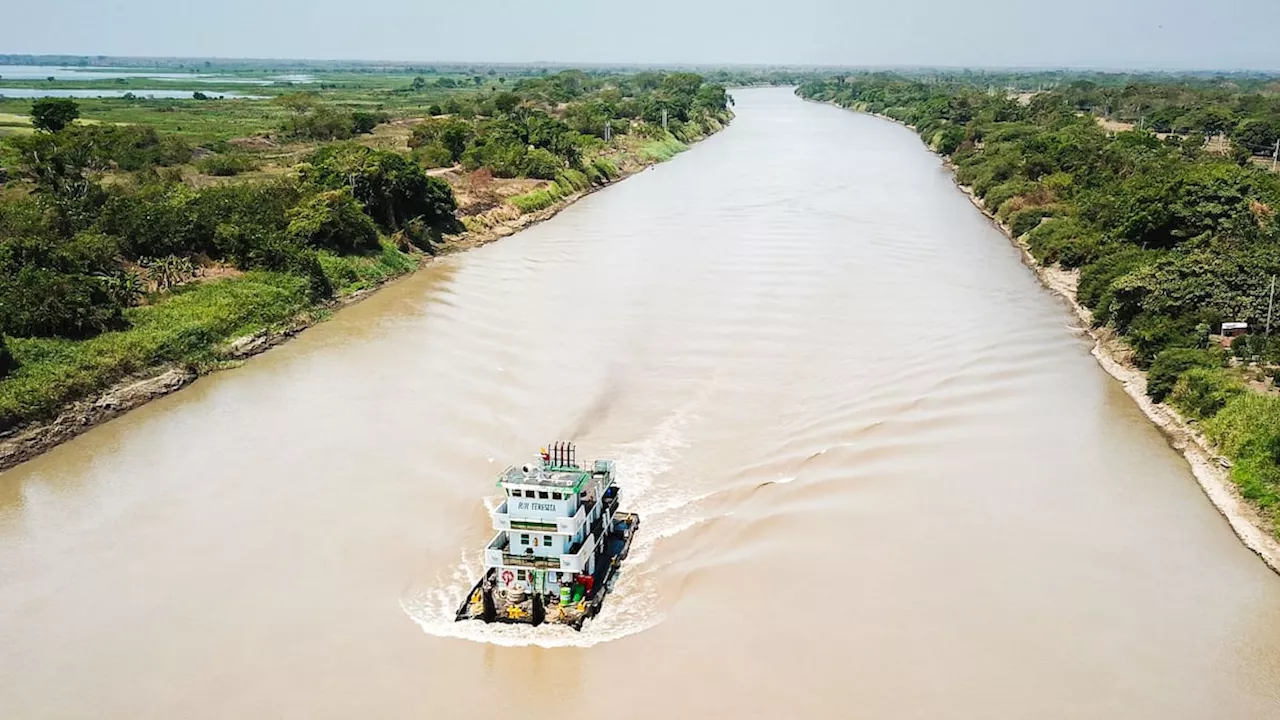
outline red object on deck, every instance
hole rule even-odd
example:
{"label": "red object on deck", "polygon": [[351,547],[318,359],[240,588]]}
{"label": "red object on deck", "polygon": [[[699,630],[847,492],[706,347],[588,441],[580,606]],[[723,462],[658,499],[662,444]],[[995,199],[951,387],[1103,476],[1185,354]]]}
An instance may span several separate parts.
{"label": "red object on deck", "polygon": [[576,578],[579,583],[583,585],[586,594],[590,596],[594,582],[594,576],[582,574]]}

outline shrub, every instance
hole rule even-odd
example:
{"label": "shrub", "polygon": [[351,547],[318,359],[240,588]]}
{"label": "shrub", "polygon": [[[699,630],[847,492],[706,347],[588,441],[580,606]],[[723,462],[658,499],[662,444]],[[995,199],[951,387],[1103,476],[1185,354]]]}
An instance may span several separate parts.
{"label": "shrub", "polygon": [[975,185],[975,190],[982,198],[985,207],[992,210],[996,210],[1000,208],[1008,201],[1020,195],[1030,192],[1035,189],[1035,184],[1026,181],[1019,180],[996,185],[980,193]]}
{"label": "shrub", "polygon": [[428,118],[414,127],[408,143],[411,148],[417,148],[435,145],[442,147],[449,153],[450,161],[441,166],[453,164],[459,161],[475,135],[475,131],[471,123],[457,118]]}
{"label": "shrub", "polygon": [[1148,366],[1159,352],[1167,348],[1180,347],[1198,347],[1200,339],[1195,318],[1186,316],[1173,317],[1161,314],[1144,312],[1136,315],[1126,329],[1120,321],[1124,318],[1114,318],[1117,329],[1123,331],[1127,330],[1127,339],[1130,345],[1135,351],[1135,360],[1139,365]]}
{"label": "shrub", "polygon": [[1208,351],[1195,348],[1171,348],[1162,351],[1156,355],[1148,371],[1147,384],[1147,395],[1157,402],[1165,400],[1183,373],[1193,368],[1209,368],[1222,367],[1221,360]]}
{"label": "shrub", "polygon": [[0,333],[22,337],[85,337],[120,325],[123,307],[109,291],[99,275],[115,272],[119,268],[116,245],[110,238],[94,234],[83,234],[68,240],[51,237],[29,236],[12,238],[0,243],[0,307],[5,309],[0,316]]}
{"label": "shrub", "polygon": [[1026,234],[1041,224],[1041,219],[1052,215],[1054,211],[1051,207],[1031,207],[1019,210],[1011,214],[1008,221],[1012,233],[1016,238]]}
{"label": "shrub", "polygon": [[676,138],[668,136],[646,143],[640,150],[641,157],[652,162],[664,162],[688,148]]}
{"label": "shrub", "polygon": [[1270,508],[1280,507],[1280,398],[1252,393],[1244,393],[1230,400],[1217,415],[1204,424],[1206,435],[1235,463],[1231,475],[1240,487],[1244,496]]}
{"label": "shrub", "polygon": [[357,111],[352,113],[351,117],[352,121],[352,131],[356,134],[368,134],[372,132],[377,125],[385,123],[390,120],[390,116],[384,112],[371,112]]}
{"label": "shrub", "polygon": [[965,139],[965,132],[963,128],[954,125],[950,125],[936,132],[933,141],[933,145],[936,151],[944,155],[952,155],[958,149]]}
{"label": "shrub", "polygon": [[1096,309],[1100,307],[1110,285],[1115,279],[1127,273],[1142,263],[1145,257],[1141,250],[1126,245],[1118,248],[1114,251],[1100,257],[1095,261],[1082,268],[1078,289],[1078,298],[1087,308]]}
{"label": "shrub", "polygon": [[169,166],[190,161],[192,149],[180,138],[172,136],[160,136],[152,127],[136,125],[95,124],[91,125],[73,125],[56,134],[43,133],[12,138],[10,142],[22,160],[23,164],[38,180],[53,173],[64,176],[85,171],[103,171],[116,169],[128,171],[135,171],[156,166]]}
{"label": "shrub", "polygon": [[590,162],[590,166],[606,180],[613,180],[620,176],[620,172],[614,163],[606,158],[596,158]]}
{"label": "shrub", "polygon": [[1249,334],[1233,338],[1231,345],[1231,351],[1236,357],[1246,361],[1255,360],[1267,357],[1270,344],[1268,336],[1260,334]]}
{"label": "shrub", "polygon": [[1246,392],[1243,383],[1226,369],[1216,368],[1191,368],[1183,373],[1169,394],[1170,403],[1193,418],[1204,420],[1212,417],[1225,407],[1229,401]]}
{"label": "shrub", "polygon": [[553,179],[564,170],[564,162],[557,156],[548,150],[536,147],[525,152],[522,167],[522,174],[530,178],[545,179]]}
{"label": "shrub", "polygon": [[513,196],[507,200],[520,210],[522,214],[532,213],[549,207],[562,198],[563,192],[558,184],[553,183],[546,188],[542,188],[520,195]]}
{"label": "shrub", "polygon": [[78,105],[73,99],[45,97],[32,102],[31,121],[32,126],[39,130],[56,133],[64,129],[80,116]]}
{"label": "shrub", "polygon": [[583,191],[587,190],[591,187],[591,183],[586,174],[581,171],[572,169],[567,169],[556,177],[556,182],[560,187],[570,191]]}
{"label": "shrub", "polygon": [[317,253],[319,263],[335,290],[341,293],[347,293],[376,286],[388,279],[408,272],[418,265],[413,256],[399,250],[391,242],[383,240],[381,244],[380,252],[355,256],[351,255],[341,256],[324,251]]}
{"label": "shrub", "polygon": [[289,212],[289,224],[285,233],[289,239],[301,244],[342,253],[366,252],[380,247],[377,228],[348,190],[344,189],[321,192],[305,201]]}
{"label": "shrub", "polygon": [[399,231],[410,219],[419,218],[434,232],[447,233],[458,232],[461,227],[456,218],[456,201],[450,186],[441,179],[427,176],[421,167],[395,152],[383,151],[348,143],[323,148],[312,155],[303,175],[314,187],[332,190],[349,187],[352,195],[363,204],[370,216],[389,233]]}
{"label": "shrub", "polygon": [[11,352],[2,336],[0,336],[0,378],[4,378],[16,367],[16,363]]}
{"label": "shrub", "polygon": [[97,227],[102,231],[121,239],[121,248],[124,255],[129,258],[156,257],[187,252],[204,252],[211,246],[213,230],[194,209],[198,192],[182,183],[154,183],[146,185],[134,192],[123,189],[113,194],[103,208]]}
{"label": "shrub", "polygon": [[448,167],[454,165],[454,159],[450,151],[439,143],[434,143],[416,148],[413,152],[414,159],[422,166],[429,169],[434,168]]}
{"label": "shrub", "polygon": [[250,172],[257,169],[258,165],[253,159],[241,154],[217,154],[204,159],[198,163],[198,168],[202,173],[213,176],[234,176],[244,172]]}

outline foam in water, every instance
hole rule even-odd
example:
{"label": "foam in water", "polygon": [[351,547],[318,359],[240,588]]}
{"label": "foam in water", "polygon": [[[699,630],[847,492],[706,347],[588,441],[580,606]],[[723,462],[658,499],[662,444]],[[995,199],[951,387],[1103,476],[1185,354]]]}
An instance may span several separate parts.
{"label": "foam in water", "polygon": [[[630,552],[600,613],[579,631],[555,624],[538,626],[455,622],[455,612],[463,597],[483,575],[482,551],[466,550],[448,577],[441,578],[437,588],[401,600],[402,609],[429,634],[503,646],[588,647],[639,633],[658,624],[662,619],[653,568],[647,562],[656,542],[687,530],[702,521],[695,505],[709,495],[696,496],[688,492],[689,483],[674,481],[667,473],[686,445],[685,430],[698,419],[693,410],[706,396],[705,392],[685,407],[672,413],[643,440],[618,447],[614,453],[619,467],[619,480],[630,508],[643,518]],[[500,502],[500,498],[485,498],[486,507],[492,511]]]}

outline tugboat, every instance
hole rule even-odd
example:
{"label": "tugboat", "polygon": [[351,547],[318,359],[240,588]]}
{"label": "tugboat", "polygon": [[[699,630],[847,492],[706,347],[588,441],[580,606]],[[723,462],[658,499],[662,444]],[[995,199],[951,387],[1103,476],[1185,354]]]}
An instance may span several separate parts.
{"label": "tugboat", "polygon": [[497,480],[507,498],[491,515],[496,534],[484,550],[485,573],[460,605],[455,620],[532,624],[558,623],[580,630],[584,622],[597,614],[615,579],[620,563],[626,558],[640,518],[635,514],[619,512],[614,460],[595,460],[587,467],[579,466],[574,445],[560,441],[542,450],[535,462],[507,468]]}

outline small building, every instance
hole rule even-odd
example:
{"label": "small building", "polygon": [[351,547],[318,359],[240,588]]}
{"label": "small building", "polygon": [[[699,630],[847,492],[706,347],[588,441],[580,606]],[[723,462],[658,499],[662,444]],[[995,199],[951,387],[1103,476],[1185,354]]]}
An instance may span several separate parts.
{"label": "small building", "polygon": [[1225,338],[1233,339],[1233,338],[1248,334],[1249,327],[1248,323],[1242,322],[1222,322],[1221,335]]}
{"label": "small building", "polygon": [[1232,342],[1235,338],[1247,335],[1249,331],[1249,327],[1248,323],[1242,322],[1223,322],[1221,326],[1221,332],[1219,338],[1220,342],[1223,347],[1230,347]]}

